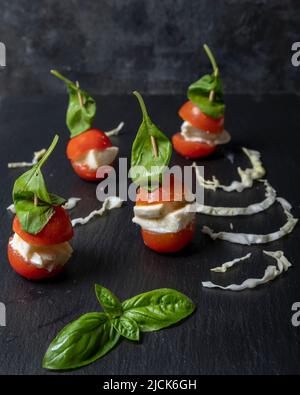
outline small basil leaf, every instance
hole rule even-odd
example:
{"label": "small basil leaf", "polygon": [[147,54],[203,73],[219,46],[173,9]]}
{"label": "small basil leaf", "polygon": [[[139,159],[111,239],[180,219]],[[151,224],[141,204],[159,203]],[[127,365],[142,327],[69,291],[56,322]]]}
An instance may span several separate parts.
{"label": "small basil leaf", "polygon": [[[150,189],[155,189],[160,181],[162,173],[166,170],[166,166],[168,166],[172,152],[172,145],[169,140],[152,122],[148,114],[143,100],[141,96],[138,92],[133,92],[139,101],[143,115],[143,119],[132,146],[130,176],[135,184],[146,187]],[[155,157],[151,140],[151,136],[154,137],[157,148],[157,157]],[[138,167],[139,171],[135,173],[133,167]],[[152,184],[152,188],[148,186]]]}
{"label": "small basil leaf", "polygon": [[118,341],[120,336],[118,332],[114,329],[105,313],[88,313],[66,326],[51,343],[43,359],[43,367],[48,369],[57,370],[64,370],[77,368],[89,364],[105,355],[115,346]]}
{"label": "small basil leaf", "polygon": [[149,292],[143,293],[125,301],[122,303],[123,311],[123,317],[130,318],[134,320],[138,324],[141,331],[146,332],[158,330],[169,326],[181,320],[191,314],[194,310],[195,306],[189,298],[176,290],[164,288],[162,289],[154,290]]}
{"label": "small basil leaf", "polygon": [[120,335],[130,340],[137,341],[138,341],[140,336],[138,324],[132,319],[125,317],[121,316],[121,317],[110,320],[113,326]]}
{"label": "small basil leaf", "polygon": [[112,317],[117,317],[121,315],[122,313],[122,306],[120,302],[116,296],[110,291],[108,289],[97,284],[95,284],[95,292],[98,300],[101,306],[103,307],[104,311]]}
{"label": "small basil leaf", "polygon": [[[82,90],[71,81],[63,76],[55,70],[51,70],[52,74],[63,81],[66,85],[68,90],[69,96],[69,102],[66,117],[66,122],[69,129],[71,133],[71,138],[76,136],[81,133],[91,128],[96,112],[96,103],[94,99],[86,92]],[[81,96],[82,103],[80,102],[79,95]]]}
{"label": "small basil leaf", "polygon": [[15,181],[13,189],[13,200],[15,207],[17,216],[21,224],[23,230],[31,234],[36,234],[41,231],[51,218],[54,212],[53,206],[64,204],[65,200],[55,195],[50,195],[47,190],[46,185],[41,170],[41,168],[52,152],[56,145],[59,137],[56,135],[48,150],[38,163],[34,165],[31,169],[23,174]]}

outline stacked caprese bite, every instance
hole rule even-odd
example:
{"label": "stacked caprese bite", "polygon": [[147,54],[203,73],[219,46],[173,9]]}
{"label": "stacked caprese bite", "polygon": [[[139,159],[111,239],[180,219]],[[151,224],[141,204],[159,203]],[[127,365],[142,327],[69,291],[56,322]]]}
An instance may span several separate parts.
{"label": "stacked caprese bite", "polygon": [[58,136],[55,137],[51,145],[40,161],[16,180],[13,189],[13,199],[16,213],[12,227],[14,232],[13,236],[9,239],[8,248],[8,259],[13,269],[22,276],[28,279],[36,280],[54,276],[60,272],[71,256],[73,251],[69,243],[73,236],[73,228],[68,214],[62,206],[65,202],[64,199],[56,195],[48,193],[41,170],[41,168],[50,155],[58,141]]}
{"label": "stacked caprese bite", "polygon": [[145,244],[151,249],[160,253],[172,253],[180,250],[186,246],[191,240],[195,231],[195,207],[193,203],[194,197],[190,191],[184,186],[182,181],[167,173],[166,168],[169,162],[172,151],[172,145],[166,136],[154,125],[150,119],[141,96],[138,92],[134,92],[138,99],[142,110],[143,120],[133,144],[132,150],[130,176],[135,184],[139,185],[137,193],[133,222],[141,226],[141,233]]}
{"label": "stacked caprese bite", "polygon": [[179,110],[179,115],[184,121],[181,127],[181,132],[174,135],[172,139],[174,149],[183,156],[190,158],[198,158],[207,156],[214,152],[217,146],[226,143],[230,141],[230,135],[224,128],[224,116],[225,106],[223,100],[223,90],[218,67],[214,57],[208,46],[205,43],[204,48],[211,62],[214,72],[210,75],[205,75],[199,80],[192,84],[188,89],[187,95],[189,99]]}
{"label": "stacked caprese bite", "polygon": [[112,165],[118,153],[118,147],[113,146],[111,141],[107,135],[102,131],[91,127],[96,113],[96,103],[94,99],[84,91],[80,89],[78,81],[76,84],[63,76],[55,70],[51,70],[51,73],[66,83],[69,94],[69,103],[66,116],[66,122],[69,129],[71,138],[67,146],[67,156],[75,172],[83,179],[89,181],[97,181],[97,169],[102,166]]}

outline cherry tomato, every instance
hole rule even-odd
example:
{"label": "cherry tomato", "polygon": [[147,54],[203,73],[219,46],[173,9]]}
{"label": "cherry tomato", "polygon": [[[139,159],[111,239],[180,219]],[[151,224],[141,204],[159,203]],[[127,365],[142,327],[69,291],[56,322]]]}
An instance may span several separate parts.
{"label": "cherry tomato", "polygon": [[50,245],[55,244],[59,244],[70,240],[73,236],[73,228],[69,216],[64,208],[57,206],[59,207],[55,207],[55,212],[49,221],[43,229],[38,233],[36,235],[30,234],[22,230],[21,223],[16,215],[13,222],[13,231],[19,235],[23,240],[32,245],[37,246]]}
{"label": "cherry tomato", "polygon": [[[91,169],[86,165],[77,164],[76,162],[71,161],[72,166],[76,174],[81,178],[87,181],[98,181],[102,178],[98,177],[97,176],[97,170]],[[109,168],[108,170],[105,177],[104,178],[109,174]],[[112,166],[113,163],[104,166]]]}
{"label": "cherry tomato", "polygon": [[195,232],[196,226],[193,220],[187,227],[176,233],[159,233],[141,229],[143,240],[146,246],[155,251],[161,253],[173,253],[178,251],[185,247],[192,239]]}
{"label": "cherry tomato", "polygon": [[16,272],[20,275],[28,279],[37,280],[52,277],[59,273],[63,269],[63,265],[58,266],[50,272],[44,268],[39,268],[27,261],[16,251],[12,247],[10,243],[8,245],[8,259],[11,266],[14,270]]}
{"label": "cherry tomato", "polygon": [[202,157],[205,157],[211,154],[215,151],[217,146],[198,142],[185,140],[181,133],[175,133],[177,134],[173,135],[172,140],[173,146],[176,151],[183,156],[189,158],[194,159]]}
{"label": "cherry tomato", "polygon": [[188,122],[196,128],[205,131],[212,133],[219,133],[223,131],[224,127],[224,115],[217,119],[215,119],[203,113],[198,106],[197,106],[190,101],[188,101],[179,109],[179,114],[182,119]]}
{"label": "cherry tomato", "polygon": [[182,202],[186,200],[184,198],[186,190],[184,187],[178,188],[174,188],[175,179],[173,173],[170,176],[170,186],[169,190],[165,190],[167,184],[162,183],[162,186],[161,186],[152,192],[149,192],[147,189],[141,188],[138,189],[136,199],[136,205],[148,205],[155,204],[163,202]]}
{"label": "cherry tomato", "polygon": [[111,140],[107,137],[105,133],[97,129],[90,129],[70,139],[67,148],[67,156],[71,161],[75,161],[86,152],[90,150],[95,149],[100,151],[112,146]]}

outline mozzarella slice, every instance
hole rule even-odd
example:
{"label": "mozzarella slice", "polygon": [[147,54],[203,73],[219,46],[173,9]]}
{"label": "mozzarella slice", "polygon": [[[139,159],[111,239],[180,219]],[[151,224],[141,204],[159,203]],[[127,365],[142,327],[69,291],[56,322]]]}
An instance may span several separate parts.
{"label": "mozzarella slice", "polygon": [[106,198],[102,206],[99,210],[95,210],[90,213],[87,217],[73,219],[71,222],[73,227],[74,227],[79,224],[83,225],[87,223],[93,218],[96,216],[102,216],[104,213],[106,211],[121,207],[123,203],[123,200],[118,197],[114,196],[109,196],[111,197]]}
{"label": "mozzarella slice", "polygon": [[284,272],[286,272],[292,265],[284,255],[283,251],[263,251],[264,254],[269,256],[275,259],[277,266],[273,265],[269,265],[266,269],[262,278],[250,278],[246,280],[240,284],[231,284],[227,286],[221,286],[210,281],[202,282],[202,287],[213,288],[219,288],[225,290],[237,291],[241,291],[245,289],[252,289],[258,286],[266,283],[273,280]]}
{"label": "mozzarella slice", "polygon": [[298,219],[293,217],[291,213],[291,206],[285,199],[281,198],[275,199],[279,202],[282,207],[287,218],[286,222],[278,231],[268,234],[257,234],[239,233],[223,232],[223,231],[215,233],[212,229],[207,226],[202,227],[202,232],[209,235],[213,240],[219,239],[235,243],[247,245],[256,244],[262,244],[271,242],[279,239],[292,232],[294,228],[298,221]]}
{"label": "mozzarella slice", "polygon": [[203,178],[199,171],[195,162],[194,161],[192,165],[195,169],[197,181],[206,189],[210,189],[214,191],[221,189],[227,192],[237,191],[238,192],[242,192],[244,189],[252,187],[254,181],[260,179],[264,176],[266,172],[264,168],[260,159],[261,155],[258,151],[252,150],[242,147],[243,151],[250,161],[252,166],[251,168],[247,168],[244,170],[239,167],[237,170],[240,177],[240,181],[234,180],[228,185],[222,185],[218,179],[214,175],[212,180],[207,180]]}
{"label": "mozzarella slice", "polygon": [[229,133],[225,130],[223,130],[223,132],[216,134],[218,133],[208,133],[210,132],[200,130],[191,125],[188,121],[184,121],[181,127],[181,133],[185,140],[194,142],[198,142],[205,143],[211,145],[217,145],[224,144],[228,143],[231,139],[231,137]]}
{"label": "mozzarella slice", "polygon": [[22,256],[24,260],[35,266],[39,268],[44,268],[50,272],[58,266],[62,266],[66,264],[72,254],[73,250],[68,242],[47,246],[33,246],[25,241],[18,235],[14,233],[14,235],[10,242],[11,247]]}
{"label": "mozzarella slice", "polygon": [[241,261],[249,259],[251,257],[251,253],[248,253],[248,254],[242,257],[234,259],[231,261],[226,262],[224,263],[220,266],[210,269],[211,271],[216,272],[225,273],[227,270],[228,269],[232,267],[237,263]]}
{"label": "mozzarella slice", "polygon": [[248,215],[252,215],[263,211],[267,209],[275,203],[276,199],[276,191],[272,187],[267,180],[263,180],[266,189],[265,194],[265,199],[259,203],[255,203],[245,207],[217,207],[204,205],[197,203],[197,212],[205,215],[220,216],[231,216]]}
{"label": "mozzarella slice", "polygon": [[110,147],[103,150],[101,151],[93,149],[88,151],[79,157],[74,163],[81,166],[88,166],[91,170],[96,170],[100,167],[105,165],[109,165],[113,162],[117,155],[119,150],[118,147]]}
{"label": "mozzarella slice", "polygon": [[157,233],[176,233],[187,227],[195,218],[195,203],[191,204],[186,204],[185,206],[174,211],[172,211],[162,217],[158,218],[153,218],[137,216],[135,211],[135,215],[132,221],[137,224],[141,226],[143,229]]}

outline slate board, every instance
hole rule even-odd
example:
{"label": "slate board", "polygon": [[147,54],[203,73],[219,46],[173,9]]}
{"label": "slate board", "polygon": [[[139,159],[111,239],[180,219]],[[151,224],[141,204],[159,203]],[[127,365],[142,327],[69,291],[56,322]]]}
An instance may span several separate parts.
{"label": "slate board", "polygon": [[[8,161],[29,160],[33,151],[48,146],[55,131],[62,137],[54,154],[45,167],[44,172],[50,191],[66,197],[79,196],[84,200],[70,213],[72,217],[80,216],[101,205],[95,198],[95,184],[83,182],[73,173],[64,153],[68,135],[64,122],[67,97],[19,97],[2,99],[0,103],[0,120],[1,216],[0,239],[2,256],[0,270],[0,301],[5,303],[7,311],[7,327],[0,327],[0,374],[54,374],[41,369],[41,360],[50,341],[63,326],[83,313],[99,309],[93,288],[95,282],[106,286],[123,299],[154,288],[171,287],[186,293],[197,305],[197,312],[181,325],[160,332],[145,334],[139,345],[125,340],[103,359],[87,367],[66,374],[300,374],[300,328],[291,325],[291,305],[300,300],[299,226],[286,238],[265,246],[248,247],[221,241],[214,241],[200,232],[203,224],[230,231],[230,221],[236,231],[262,233],[275,230],[285,221],[280,206],[275,205],[265,212],[249,218],[216,218],[197,215],[198,229],[193,242],[183,251],[174,256],[158,255],[143,246],[138,227],[131,223],[132,203],[82,227],[76,228],[72,244],[75,250],[74,257],[61,277],[42,283],[26,281],[12,271],[6,259],[6,244],[11,232],[12,215],[4,209],[11,203],[11,192],[14,180],[24,170],[7,168]],[[295,96],[266,96],[252,98],[248,96],[228,96],[227,101],[226,128],[231,132],[234,141],[227,147],[221,149],[210,158],[197,164],[205,164],[206,177],[214,174],[226,182],[236,178],[236,166],[249,164],[239,150],[242,145],[261,151],[268,178],[280,195],[288,199],[294,207],[294,214],[299,216],[300,99]],[[131,144],[141,119],[139,108],[135,98],[131,96],[103,96],[97,98],[98,110],[95,126],[107,131],[123,120],[126,127],[121,135],[112,139],[120,148],[120,156],[130,156]],[[261,276],[272,259],[262,256],[262,249],[276,250],[283,249],[293,265],[289,272],[272,283],[253,290],[240,293],[203,289],[200,282],[210,278],[223,284],[242,281],[249,276]],[[179,130],[180,122],[177,112],[185,97],[153,96],[145,98],[152,120],[170,136]],[[256,182],[254,188],[241,194],[206,193],[206,204],[241,206],[263,199],[263,186]],[[210,268],[227,260],[244,255],[251,251],[254,258],[225,275],[210,273]],[[192,163],[174,153],[172,161],[182,165]]]}

